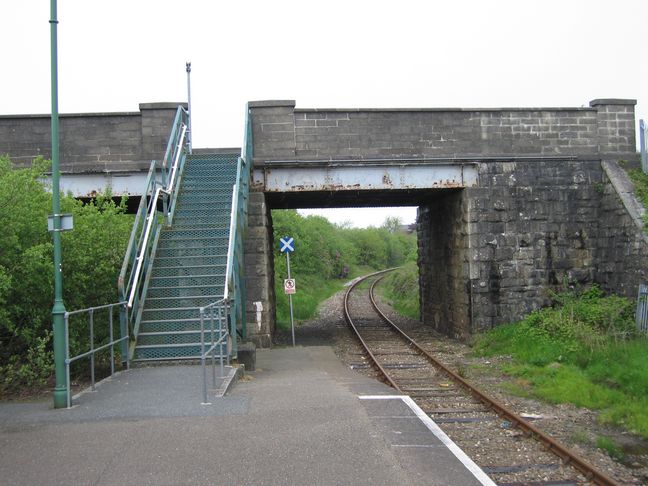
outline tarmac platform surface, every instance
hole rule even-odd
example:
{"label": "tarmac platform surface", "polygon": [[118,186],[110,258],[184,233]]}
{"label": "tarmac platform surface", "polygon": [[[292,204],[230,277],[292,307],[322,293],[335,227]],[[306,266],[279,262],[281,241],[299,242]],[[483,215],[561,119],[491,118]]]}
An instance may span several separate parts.
{"label": "tarmac platform surface", "polygon": [[200,366],[183,366],[138,368],[120,374],[98,388],[96,392],[81,395],[72,409],[52,410],[50,403],[0,403],[0,484],[22,485],[57,484],[91,485],[134,484],[176,485],[199,484],[277,485],[388,484],[466,485],[493,484],[454,444],[436,432],[434,423],[404,398],[393,396],[393,389],[351,371],[341,364],[329,346],[257,350],[257,370],[235,385],[227,396],[210,398],[211,405],[202,404],[202,376]]}

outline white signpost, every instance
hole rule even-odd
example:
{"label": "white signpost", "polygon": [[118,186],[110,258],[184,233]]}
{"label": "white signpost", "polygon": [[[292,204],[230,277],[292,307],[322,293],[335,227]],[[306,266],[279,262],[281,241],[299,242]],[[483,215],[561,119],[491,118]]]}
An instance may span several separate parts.
{"label": "white signpost", "polygon": [[295,279],[291,279],[290,260],[290,253],[294,251],[295,247],[295,243],[293,238],[288,236],[280,238],[280,252],[286,255],[287,270],[288,278],[284,280],[284,292],[289,296],[290,315],[291,321],[292,341],[294,347],[295,345],[294,315],[293,310],[292,295],[296,293],[296,288]]}

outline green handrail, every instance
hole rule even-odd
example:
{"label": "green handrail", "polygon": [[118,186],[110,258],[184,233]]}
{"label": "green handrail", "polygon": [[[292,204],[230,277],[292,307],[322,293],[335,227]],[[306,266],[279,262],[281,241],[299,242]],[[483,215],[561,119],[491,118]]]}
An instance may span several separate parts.
{"label": "green handrail", "polygon": [[252,135],[251,112],[248,106],[246,110],[246,127],[244,144],[241,155],[237,161],[237,169],[236,182],[233,188],[230,227],[230,238],[228,248],[228,255],[226,277],[226,290],[225,297],[230,303],[231,308],[230,321],[230,334],[232,341],[232,354],[237,355],[237,331],[239,330],[243,339],[247,338],[246,312],[245,311],[246,297],[244,271],[244,247],[243,243],[247,229],[248,204],[252,161]]}
{"label": "green handrail", "polygon": [[[128,333],[134,340],[137,336],[142,312],[142,304],[146,294],[152,261],[157,245],[161,223],[158,208],[158,200],[162,201],[163,213],[167,223],[171,223],[177,196],[177,191],[188,148],[186,135],[189,113],[180,105],[176,113],[166,151],[162,164],[152,161],[133,226],[118,282],[119,299],[127,302],[131,312],[123,312],[121,317],[122,325],[122,334]],[[127,351],[125,343],[121,353],[125,356]]]}

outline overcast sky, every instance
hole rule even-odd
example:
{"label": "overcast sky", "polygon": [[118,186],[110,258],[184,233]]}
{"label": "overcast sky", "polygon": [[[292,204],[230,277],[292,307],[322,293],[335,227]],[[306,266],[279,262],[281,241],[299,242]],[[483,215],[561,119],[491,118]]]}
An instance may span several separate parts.
{"label": "overcast sky", "polygon": [[[301,1],[115,0],[105,1],[59,0],[59,106],[61,112],[137,111],[140,102],[186,101],[185,61],[191,60],[194,146],[207,147],[241,146],[245,105],[248,100],[294,99],[300,108],[351,107],[496,107],[587,106],[592,98],[637,98],[637,119],[648,116],[648,47],[647,42],[648,0],[541,0],[364,1],[356,0]],[[0,78],[0,114],[50,113],[49,0],[0,0],[0,57],[3,69]],[[356,218],[346,209],[344,218],[367,224],[367,215]],[[380,224],[387,212],[381,211],[370,224]],[[411,210],[403,215],[407,223],[413,214]]]}

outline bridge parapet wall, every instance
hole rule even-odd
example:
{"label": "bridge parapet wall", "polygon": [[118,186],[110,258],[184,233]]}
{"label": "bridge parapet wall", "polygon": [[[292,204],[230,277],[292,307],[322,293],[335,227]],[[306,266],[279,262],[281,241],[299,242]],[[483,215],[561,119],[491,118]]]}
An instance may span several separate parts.
{"label": "bridge parapet wall", "polygon": [[[169,132],[179,103],[147,103],[139,105],[140,112],[77,114],[60,114],[60,146],[61,168],[62,173],[74,174],[107,172],[128,172],[147,171],[152,159],[161,159],[164,155]],[[0,154],[8,154],[17,166],[27,166],[38,154],[51,159],[51,115],[0,115]]]}
{"label": "bridge parapet wall", "polygon": [[251,102],[256,161],[269,160],[320,160],[381,158],[552,155],[570,155],[585,156],[601,154],[615,158],[625,158],[635,153],[634,118],[635,100],[599,99],[591,102],[589,107],[573,108],[411,109],[295,109],[295,101],[273,101]]}

